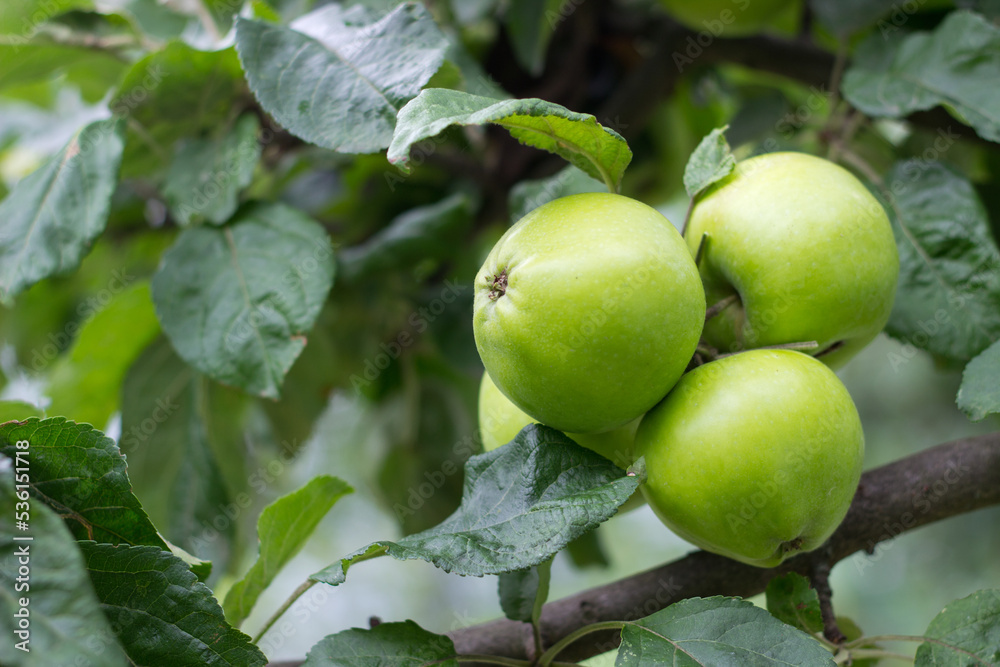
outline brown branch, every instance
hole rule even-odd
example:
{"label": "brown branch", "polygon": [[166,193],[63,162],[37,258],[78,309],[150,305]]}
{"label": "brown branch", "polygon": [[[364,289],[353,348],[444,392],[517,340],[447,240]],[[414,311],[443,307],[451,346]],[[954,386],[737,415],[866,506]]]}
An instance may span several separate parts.
{"label": "brown branch", "polygon": [[[854,554],[855,566],[862,570],[872,563],[862,552],[872,553],[880,543],[892,541],[901,533],[944,519],[1000,503],[1000,432],[942,444],[865,473],[844,522],[822,549],[796,557],[774,569],[760,569],[700,550],[663,566],[544,605],[541,630],[547,646],[586,624],[603,621],[639,619],[684,598],[720,595],[750,597],[763,591],[772,577],[791,571],[811,576],[820,560],[834,564]],[[500,620],[449,632],[460,654],[487,654],[527,660],[531,629],[527,624]],[[559,657],[564,660],[580,660],[617,647],[618,639],[615,632],[590,635],[570,647]],[[272,667],[295,667],[302,662],[272,663]]]}

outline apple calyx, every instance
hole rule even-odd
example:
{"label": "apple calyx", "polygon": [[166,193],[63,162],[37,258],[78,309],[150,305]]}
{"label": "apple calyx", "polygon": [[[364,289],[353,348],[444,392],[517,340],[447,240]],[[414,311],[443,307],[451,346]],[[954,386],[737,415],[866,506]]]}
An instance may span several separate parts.
{"label": "apple calyx", "polygon": [[490,291],[488,296],[491,301],[495,301],[505,294],[508,283],[508,277],[506,269],[502,269],[499,274],[494,275],[490,284]]}

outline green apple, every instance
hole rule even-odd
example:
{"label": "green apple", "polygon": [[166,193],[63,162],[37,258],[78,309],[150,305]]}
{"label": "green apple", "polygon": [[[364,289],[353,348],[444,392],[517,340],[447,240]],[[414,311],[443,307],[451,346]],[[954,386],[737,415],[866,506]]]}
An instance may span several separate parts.
{"label": "green apple", "polygon": [[[478,413],[482,442],[484,451],[491,451],[509,442],[527,425],[538,422],[522,411],[500,392],[488,374],[484,372],[481,381],[478,403]],[[641,419],[635,419],[624,426],[601,433],[578,434],[574,433],[566,434],[575,442],[607,458],[620,467],[626,468],[634,461],[633,448],[634,436]]]}
{"label": "green apple", "polygon": [[864,439],[858,412],[846,388],[828,367],[808,355],[788,350],[753,350],[712,361],[686,374],[667,397],[644,417],[636,436],[636,456],[644,456],[647,479],[641,488],[648,502],[660,519],[680,537],[706,550],[756,566],[774,567],[790,556],[819,547],[843,520],[857,487],[863,465]]}
{"label": "green apple", "polygon": [[868,344],[883,328],[891,312],[899,271],[899,260],[891,225],[881,204],[851,173],[828,160],[800,153],[783,152],[762,155],[739,163],[732,174],[712,187],[694,206],[684,238],[694,254],[708,234],[698,263],[710,306],[732,297],[732,303],[705,325],[704,341],[724,352],[789,343],[815,341],[820,346],[810,353],[836,369]]}
{"label": "green apple", "polygon": [[616,194],[590,193],[559,198],[533,210],[506,231],[489,254],[475,280],[474,332],[477,348],[488,373],[502,393],[532,418],[564,432],[585,433],[609,431],[637,418],[658,402],[681,376],[697,347],[705,316],[704,292],[693,259],[674,227],[656,210],[635,200]]}
{"label": "green apple", "polygon": [[716,36],[730,37],[755,33],[794,2],[791,0],[660,0],[660,4],[680,23],[693,30],[704,31]]}

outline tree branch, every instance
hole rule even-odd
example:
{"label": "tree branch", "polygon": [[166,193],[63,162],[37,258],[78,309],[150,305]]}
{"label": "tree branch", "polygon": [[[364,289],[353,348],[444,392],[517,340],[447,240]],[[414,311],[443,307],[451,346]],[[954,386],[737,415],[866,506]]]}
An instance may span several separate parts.
{"label": "tree branch", "polygon": [[[792,571],[809,577],[821,560],[832,565],[854,554],[853,563],[862,571],[874,563],[860,551],[872,554],[880,543],[890,542],[902,533],[933,522],[1000,503],[1000,432],[942,444],[864,473],[846,518],[824,547],[797,557],[773,569],[757,568],[700,550],[663,566],[547,604],[542,613],[542,634],[548,646],[583,626],[596,622],[640,619],[684,598],[720,595],[749,597],[764,591],[772,577]],[[531,641],[529,624],[500,620],[449,632],[459,654],[487,654],[527,660]],[[581,660],[616,647],[619,640],[617,631],[592,634],[575,643],[559,656],[561,660]],[[272,663],[270,667],[297,667],[301,661]]]}

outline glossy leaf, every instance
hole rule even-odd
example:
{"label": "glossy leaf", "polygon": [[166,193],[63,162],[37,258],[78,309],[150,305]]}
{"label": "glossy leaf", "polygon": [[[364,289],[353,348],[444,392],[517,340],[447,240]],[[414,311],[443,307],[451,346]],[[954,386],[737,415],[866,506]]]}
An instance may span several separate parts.
{"label": "glossy leaf", "polygon": [[222,228],[197,227],[185,230],[164,257],[160,268],[153,280],[153,297],[162,326],[180,356],[197,369],[218,381],[260,396],[277,398],[286,373],[305,345],[305,335],[312,326],[332,285],[334,267],[329,238],[321,226],[300,212],[282,204],[254,205],[238,214],[232,223]]}
{"label": "glossy leaf", "polygon": [[423,559],[448,572],[471,576],[503,573],[527,568],[545,561],[575,538],[611,517],[637,488],[640,479],[630,476],[606,459],[575,444],[561,433],[547,427],[530,425],[504,447],[470,458],[465,467],[465,484],[461,506],[452,516],[434,528],[402,538],[396,542],[378,542],[356,552],[313,575],[311,579],[334,585],[343,583],[350,564],[386,553],[399,560]]}
{"label": "glossy leaf", "polygon": [[728,176],[735,169],[736,162],[724,134],[728,126],[715,129],[703,138],[688,160],[684,175],[684,186],[689,196],[693,199],[713,184]]}
{"label": "glossy leaf", "polygon": [[326,637],[315,645],[309,652],[302,667],[420,667],[426,665],[439,665],[443,667],[458,667],[458,662],[452,658],[455,654],[454,645],[448,637],[428,632],[412,621],[383,623],[370,630],[354,628]]}
{"label": "glossy leaf", "polygon": [[893,204],[885,207],[892,220],[900,257],[900,277],[896,298],[887,328],[888,333],[932,353],[960,361],[968,361],[1000,338],[1000,253],[991,236],[985,211],[971,184],[956,171],[937,162],[910,161],[897,164],[886,177],[887,188],[894,193]]}
{"label": "glossy leaf", "polygon": [[1000,341],[992,345],[970,362],[964,370],[962,383],[957,396],[957,404],[972,421],[983,420],[987,415],[1000,413],[1000,385],[996,380],[1000,375]]}
{"label": "glossy leaf", "polygon": [[346,153],[371,153],[386,147],[391,140],[397,112],[437,72],[443,61],[448,42],[422,3],[404,3],[380,19],[362,7],[346,9],[332,3],[296,20],[291,28],[266,22],[242,19],[237,22],[237,47],[251,88],[264,109],[292,133],[316,145]]}
{"label": "glossy leaf", "polygon": [[[30,517],[27,530],[18,530],[15,525],[16,504],[21,501],[16,495],[14,461],[0,455],[0,563],[4,564],[0,571],[0,627],[5,639],[0,644],[0,663],[8,667],[17,667],[43,664],[36,657],[45,656],[46,664],[67,665],[84,660],[93,667],[122,667],[129,664],[100,608],[77,546],[62,520],[39,500],[30,499]],[[22,637],[17,634],[22,598],[29,601],[25,608],[30,627]],[[18,582],[18,561],[26,557],[30,573]],[[32,478],[34,461],[29,453],[27,476]]]}
{"label": "glossy leaf", "polygon": [[639,621],[625,623],[616,666],[623,667],[657,664],[715,667],[785,667],[792,665],[805,667],[834,666],[832,655],[814,638],[780,621],[752,603],[736,598],[714,597],[683,600]]}
{"label": "glossy leaf", "polygon": [[426,89],[399,111],[396,130],[388,150],[388,158],[405,172],[409,172],[409,154],[413,144],[436,135],[451,125],[479,125],[491,123],[504,127],[521,143],[545,150],[559,155],[592,177],[601,181],[611,190],[617,190],[625,169],[631,160],[632,154],[625,140],[616,132],[599,124],[594,116],[573,112],[560,105],[538,99],[499,100],[446,89]]}
{"label": "glossy leaf", "polygon": [[12,458],[18,441],[29,441],[31,462],[31,491],[35,502],[49,504],[64,520],[76,539],[92,539],[112,544],[154,545],[158,548],[167,548],[131,491],[124,459],[114,441],[87,424],[77,424],[62,417],[40,420],[36,418],[0,425],[0,452]]}
{"label": "glossy leaf", "polygon": [[54,364],[50,375],[48,393],[53,401],[47,410],[51,414],[71,415],[77,421],[103,426],[119,405],[121,384],[129,367],[142,351],[160,333],[147,281],[142,281],[134,284],[118,294],[101,310],[83,324],[69,352]]}
{"label": "glossy leaf", "polygon": [[116,185],[123,146],[121,124],[114,121],[99,121],[86,126],[60,151],[34,172],[21,180],[0,204],[0,301],[9,304],[14,296],[44,278],[69,272],[76,268],[94,240],[106,227],[111,197]]}
{"label": "glossy leaf", "polygon": [[267,664],[267,659],[248,637],[226,623],[222,610],[209,589],[199,581],[184,561],[168,552],[152,547],[100,544],[81,541],[80,548],[103,611],[115,629],[130,659],[137,665],[188,665],[256,667]]}
{"label": "glossy leaf", "polygon": [[954,11],[934,31],[913,33],[901,39],[889,39],[874,33],[859,47],[843,81],[843,95],[857,108],[868,115],[897,118],[939,105],[952,109],[985,140],[1000,141],[1000,89],[993,85],[1000,76],[1000,29],[979,15],[966,11]]}
{"label": "glossy leaf", "polygon": [[767,585],[766,594],[767,610],[776,618],[792,626],[811,634],[822,632],[823,626],[818,595],[804,576],[796,573],[790,573],[773,578]]}
{"label": "glossy leaf", "polygon": [[225,223],[237,210],[239,192],[250,183],[261,152],[258,141],[259,123],[254,115],[243,115],[229,134],[213,139],[193,139],[181,144],[174,157],[166,177],[163,193],[174,217],[183,225],[204,220],[217,224]]}
{"label": "glossy leaf", "polygon": [[975,667],[1000,664],[1000,589],[985,589],[949,604],[931,621],[925,635],[949,646],[944,646],[938,643],[923,643],[917,651],[915,658],[915,667]]}
{"label": "glossy leaf", "polygon": [[244,577],[233,585],[226,597],[223,605],[226,617],[232,624],[239,626],[250,613],[260,595],[274,579],[278,573],[302,548],[321,520],[339,499],[354,490],[341,480],[325,474],[314,478],[302,488],[280,498],[265,508],[259,517],[257,530],[260,547],[258,558]]}

